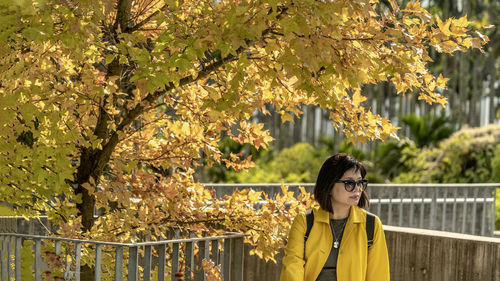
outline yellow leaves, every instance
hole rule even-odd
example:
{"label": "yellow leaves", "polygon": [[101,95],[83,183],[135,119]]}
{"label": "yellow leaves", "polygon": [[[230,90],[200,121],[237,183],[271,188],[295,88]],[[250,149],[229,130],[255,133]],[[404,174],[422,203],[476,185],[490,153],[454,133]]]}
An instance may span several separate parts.
{"label": "yellow leaves", "polygon": [[221,271],[221,266],[220,264],[216,266],[214,262],[211,260],[203,259],[202,263],[202,267],[205,273],[205,279],[208,281],[222,281],[223,277]]}
{"label": "yellow leaves", "polygon": [[359,106],[362,102],[367,100],[367,98],[361,94],[361,93],[360,89],[356,89],[352,97],[352,101],[355,106]]}
{"label": "yellow leaves", "polygon": [[[482,46],[482,41],[478,38],[467,38],[463,40],[463,45],[468,48],[481,48]],[[482,52],[484,53],[483,49]]]}
{"label": "yellow leaves", "polygon": [[444,24],[440,18],[437,18],[437,24],[440,30],[444,35],[448,36],[452,35],[451,31],[450,30],[450,26],[452,22],[452,19],[445,20]]}
{"label": "yellow leaves", "polygon": [[[470,23],[467,19],[467,15],[464,15],[464,16],[456,20],[453,20],[452,25],[452,29],[459,27],[466,27],[470,25]],[[465,30],[464,28],[463,30]]]}
{"label": "yellow leaves", "polygon": [[451,79],[449,78],[444,78],[442,74],[439,74],[439,75],[436,82],[436,86],[442,89],[445,89],[446,87],[446,83]]}
{"label": "yellow leaves", "polygon": [[490,40],[486,36],[482,36],[482,34],[477,32],[478,37],[474,37],[466,32],[469,30],[466,28],[473,24],[467,20],[467,16],[464,16],[458,19],[450,18],[443,22],[438,17],[437,24],[440,30],[433,29],[431,36],[430,36],[435,48],[440,52],[451,53],[469,48],[477,48],[483,53],[482,46]]}
{"label": "yellow leaves", "polygon": [[255,167],[255,163],[251,161],[251,156],[247,156],[249,157],[245,159],[240,159],[240,157],[244,154],[240,153],[236,154],[232,153],[230,153],[230,159],[223,159],[224,163],[225,163],[226,167],[231,168],[238,172],[238,171],[247,170],[250,168]]}
{"label": "yellow leaves", "polygon": [[240,143],[248,143],[252,145],[258,149],[262,147],[262,148],[266,148],[267,146],[274,138],[270,136],[269,131],[263,129],[264,123],[258,123],[242,121],[240,124],[240,128],[239,130],[240,134],[232,139]]}
{"label": "yellow leaves", "polygon": [[289,122],[294,122],[294,118],[293,117],[290,113],[284,111],[280,111],[281,117],[281,121],[282,123]]}

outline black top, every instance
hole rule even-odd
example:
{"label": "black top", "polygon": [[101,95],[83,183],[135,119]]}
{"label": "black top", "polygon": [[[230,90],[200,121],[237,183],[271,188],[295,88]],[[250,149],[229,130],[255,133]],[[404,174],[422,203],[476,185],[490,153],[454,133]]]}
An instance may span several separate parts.
{"label": "black top", "polygon": [[[346,222],[347,222],[347,218],[338,220],[330,219],[330,226],[332,231],[333,241],[331,250],[328,258],[324,266],[316,280],[317,281],[337,281],[336,271],[337,261],[340,245]],[[337,248],[335,248],[335,240],[339,243]]]}

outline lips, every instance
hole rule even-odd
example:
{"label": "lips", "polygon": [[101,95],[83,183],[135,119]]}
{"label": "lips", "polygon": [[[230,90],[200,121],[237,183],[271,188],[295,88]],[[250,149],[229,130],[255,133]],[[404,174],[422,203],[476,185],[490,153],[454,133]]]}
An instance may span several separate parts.
{"label": "lips", "polygon": [[355,196],[348,197],[351,198],[353,200],[357,200],[361,197],[357,195]]}

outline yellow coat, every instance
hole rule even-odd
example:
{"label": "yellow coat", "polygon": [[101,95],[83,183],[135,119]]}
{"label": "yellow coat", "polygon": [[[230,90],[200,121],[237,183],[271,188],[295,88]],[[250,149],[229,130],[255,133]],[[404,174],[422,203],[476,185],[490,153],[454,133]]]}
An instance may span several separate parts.
{"label": "yellow coat", "polygon": [[[389,261],[385,237],[380,219],[376,216],[374,232],[373,244],[368,250],[366,232],[366,211],[352,205],[342,238],[337,263],[337,281],[389,281]],[[290,230],[283,260],[280,281],[315,281],[324,266],[332,248],[333,237],[329,223],[329,213],[319,207],[313,208],[314,216],[314,223],[306,243],[304,258],[304,236],[307,228],[306,217],[304,213],[300,213],[295,219]]]}

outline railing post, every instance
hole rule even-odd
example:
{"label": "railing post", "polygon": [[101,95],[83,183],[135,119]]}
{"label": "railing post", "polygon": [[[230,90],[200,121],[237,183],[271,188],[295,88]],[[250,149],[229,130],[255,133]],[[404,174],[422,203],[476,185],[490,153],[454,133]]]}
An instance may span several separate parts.
{"label": "railing post", "polygon": [[422,188],[419,188],[420,196],[421,198],[420,213],[419,228],[424,228],[424,219],[425,201],[425,192],[422,191]]}
{"label": "railing post", "polygon": [[[165,281],[165,268],[166,262],[165,258],[166,252],[166,245],[164,244],[162,244],[158,246],[158,281]],[[173,272],[171,274],[173,277]],[[172,262],[172,266],[173,268],[173,264]]]}
{"label": "railing post", "polygon": [[1,236],[2,241],[1,242],[0,260],[1,264],[0,270],[1,272],[1,280],[4,281],[7,279],[7,262],[4,258],[6,254],[6,252],[8,256],[7,241],[7,236]]}
{"label": "railing post", "polygon": [[129,252],[128,271],[128,281],[137,281],[138,279],[138,247],[136,246],[130,246],[129,248]]}
{"label": "railing post", "polygon": [[144,268],[143,275],[144,273],[143,280],[146,281],[150,281],[151,277],[152,250],[152,246],[148,245],[146,247],[145,245],[144,256]]}
{"label": "railing post", "polygon": [[82,243],[78,242],[77,241],[75,249],[76,253],[76,262],[75,275],[76,281],[80,281],[80,275],[81,257],[81,249]]}
{"label": "railing post", "polygon": [[471,234],[475,235],[477,233],[476,228],[476,220],[477,206],[478,188],[476,187],[474,187],[474,191],[473,192],[474,196],[473,201],[472,221],[471,232]]}
{"label": "railing post", "polygon": [[244,274],[243,270],[244,262],[244,244],[243,237],[239,237],[234,239],[234,273],[235,281],[243,281]]}
{"label": "railing post", "polygon": [[464,188],[465,192],[462,211],[463,211],[462,216],[462,226],[461,233],[467,233],[465,232],[466,230],[467,212],[467,204],[468,192],[468,188]]}
{"label": "railing post", "polygon": [[42,269],[41,248],[41,240],[39,239],[35,239],[35,265],[34,263],[35,271],[35,281],[42,281],[42,277],[41,273]]}
{"label": "railing post", "polygon": [[429,225],[429,229],[435,230],[436,211],[437,193],[437,187],[433,187],[432,194],[432,199],[430,209]]}
{"label": "railing post", "polygon": [[121,246],[116,246],[115,253],[115,281],[122,281],[122,276],[123,258],[123,247]]}
{"label": "railing post", "polygon": [[409,223],[409,227],[414,227],[414,205],[415,193],[412,187],[410,194],[411,194],[410,203],[410,212]]}
{"label": "railing post", "polygon": [[188,281],[193,280],[192,275],[192,273],[194,269],[194,246],[193,242],[186,242],[185,262],[185,268],[184,279]]}
{"label": "railing post", "polygon": [[458,188],[455,188],[454,193],[452,212],[452,232],[454,232],[456,231],[456,227],[457,209],[457,202],[458,192]]}
{"label": "railing post", "polygon": [[393,198],[393,191],[392,189],[388,192],[390,193],[389,197],[388,214],[388,224],[391,225],[392,225],[392,214]]}
{"label": "railing post", "polygon": [[54,244],[55,251],[56,255],[60,255],[61,251],[61,242],[60,240],[56,240]]}
{"label": "railing post", "polygon": [[377,215],[381,216],[382,202],[380,196],[377,200]]}
{"label": "railing post", "polygon": [[17,281],[21,281],[21,250],[23,242],[23,239],[20,237],[16,237],[16,241],[15,258],[15,280]]}
{"label": "railing post", "polygon": [[207,240],[203,240],[198,243],[199,249],[199,253],[198,258],[196,262],[196,270],[195,279],[198,281],[203,281],[205,280],[205,276],[204,271],[202,267],[202,263],[204,259],[208,259],[209,257],[209,245]]}
{"label": "railing post", "polygon": [[493,189],[493,201],[491,209],[490,207],[491,217],[490,215],[491,219],[490,225],[491,229],[491,234],[489,235],[493,236],[495,229],[495,222],[496,204],[496,195],[497,189],[495,186]]}
{"label": "railing post", "polygon": [[212,240],[211,245],[212,249],[211,250],[211,259],[215,264],[219,264],[219,256],[218,258],[219,253],[218,244],[219,246],[218,240]]}
{"label": "railing post", "polygon": [[97,243],[96,248],[95,264],[95,268],[94,277],[95,281],[101,281],[101,269],[102,251],[102,245]]}
{"label": "railing post", "polygon": [[179,249],[179,245],[178,243],[174,243],[173,245],[172,243],[172,256],[171,275],[171,281],[176,281],[177,279],[175,276],[175,274],[179,272],[179,255],[180,257]]}
{"label": "railing post", "polygon": [[232,280],[231,275],[231,251],[231,240],[233,240],[229,238],[225,238],[224,240],[223,259],[223,265],[222,263],[223,271],[223,275],[224,281],[228,281]]}
{"label": "railing post", "polygon": [[12,270],[11,253],[14,248],[13,244],[13,240],[15,240],[15,237],[13,236],[9,236],[8,239],[7,258],[7,280],[9,281],[11,280]]}
{"label": "railing post", "polygon": [[403,196],[400,195],[404,193],[401,191],[403,188],[399,186],[397,188],[397,195],[400,200],[399,203],[399,211],[398,226],[403,226],[403,206],[404,208]]}
{"label": "railing post", "polygon": [[443,198],[442,213],[441,230],[441,231],[445,231],[446,223],[446,212],[447,198],[448,188],[444,188]]}

